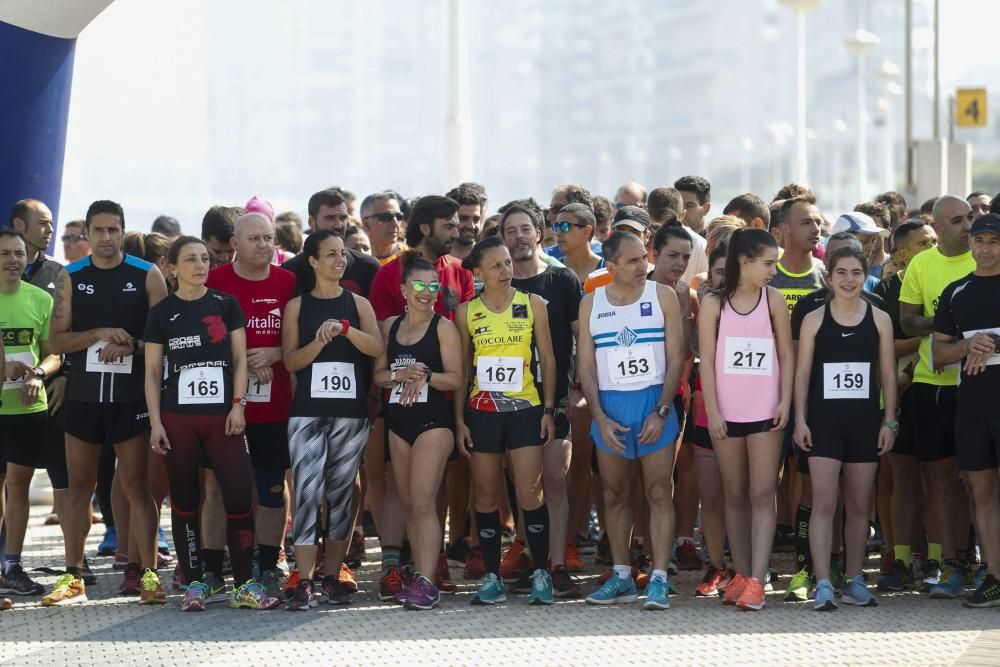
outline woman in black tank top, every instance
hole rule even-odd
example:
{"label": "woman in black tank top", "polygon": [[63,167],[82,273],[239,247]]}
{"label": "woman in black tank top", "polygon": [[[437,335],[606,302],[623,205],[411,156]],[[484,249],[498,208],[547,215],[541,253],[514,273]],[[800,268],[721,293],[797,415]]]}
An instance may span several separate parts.
{"label": "woman in black tank top", "polygon": [[440,593],[433,580],[443,536],[435,502],[447,461],[454,448],[453,415],[450,393],[460,387],[462,365],[458,332],[453,323],[433,311],[439,287],[438,275],[432,264],[411,255],[404,255],[402,285],[407,304],[405,315],[388,319],[381,323],[387,349],[375,362],[375,383],[384,388],[385,420],[395,482],[406,509],[416,573],[399,597],[409,609],[429,609],[439,606]]}
{"label": "woman in black tank top", "polygon": [[[815,610],[836,610],[833,587],[830,581],[830,560],[834,517],[842,473],[845,505],[844,526],[847,582],[840,597],[843,603],[862,606],[876,606],[875,597],[866,589],[861,573],[868,533],[868,510],[879,457],[891,450],[895,440],[897,395],[892,323],[888,315],[861,298],[867,271],[866,257],[853,247],[837,249],[830,258],[829,280],[832,297],[826,305],[806,316],[801,328],[795,378],[795,442],[808,456],[813,495],[813,506],[809,526],[809,539],[817,585]],[[880,386],[884,400],[884,415],[880,405]]]}

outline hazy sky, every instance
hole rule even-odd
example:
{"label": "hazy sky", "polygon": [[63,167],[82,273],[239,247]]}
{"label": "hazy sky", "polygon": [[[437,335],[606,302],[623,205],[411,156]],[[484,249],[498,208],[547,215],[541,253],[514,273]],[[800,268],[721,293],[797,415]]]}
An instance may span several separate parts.
{"label": "hazy sky", "polygon": [[[90,201],[100,197],[117,197],[114,184],[126,175],[148,179],[147,192],[156,192],[158,179],[180,184],[170,198],[198,197],[197,208],[204,210],[201,199],[212,194],[199,191],[199,183],[213,170],[226,170],[225,156],[205,156],[207,80],[204,66],[208,39],[205,22],[206,2],[199,0],[117,0],[84,31],[78,41],[60,217],[64,220],[80,216]],[[985,65],[1000,73],[1000,52],[976,42],[977,26],[1000,26],[1000,0],[942,0],[941,43],[942,91],[947,96],[956,84],[970,85],[984,82],[967,80],[966,72],[982,72]],[[208,0],[228,4],[249,17],[277,0]],[[281,199],[281,193],[269,193],[279,209],[294,207],[302,213],[305,203]],[[247,91],[246,111],[251,114],[254,95],[267,95],[267,90]],[[143,210],[142,193],[137,192],[126,206]],[[196,220],[182,220],[188,232],[197,232]],[[152,219],[134,221],[133,228],[147,228]],[[246,49],[253,49],[254,34],[246,34]],[[161,194],[148,203],[155,208]],[[298,2],[286,0],[286,4],[294,9]],[[477,39],[489,38],[479,31]]]}

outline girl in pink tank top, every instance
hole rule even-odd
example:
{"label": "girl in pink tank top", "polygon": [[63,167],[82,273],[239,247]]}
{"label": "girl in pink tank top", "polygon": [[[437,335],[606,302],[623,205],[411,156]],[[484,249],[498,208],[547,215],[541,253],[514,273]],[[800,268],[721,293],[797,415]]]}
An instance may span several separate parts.
{"label": "girl in pink tank top", "polygon": [[760,229],[739,229],[732,235],[727,252],[723,290],[704,299],[698,322],[702,372],[701,377],[705,412],[723,483],[725,502],[725,522],[737,574],[726,588],[724,602],[745,610],[761,610],[765,604],[763,582],[770,555],[776,520],[774,497],[785,426],[788,422],[794,372],[794,356],[788,312],[781,292],[767,285],[776,272],[779,248],[771,235]]}

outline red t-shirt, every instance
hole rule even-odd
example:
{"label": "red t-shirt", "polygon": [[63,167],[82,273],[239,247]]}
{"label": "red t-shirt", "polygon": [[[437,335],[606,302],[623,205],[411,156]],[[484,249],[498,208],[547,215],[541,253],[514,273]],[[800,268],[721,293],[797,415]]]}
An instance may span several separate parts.
{"label": "red t-shirt", "polygon": [[[472,273],[461,266],[461,260],[446,254],[433,263],[439,275],[440,290],[434,308],[437,313],[453,321],[459,304],[471,300],[474,296],[474,282]],[[371,286],[369,297],[377,320],[381,321],[390,317],[404,314],[406,310],[406,301],[400,288],[402,277],[402,265],[398,257],[381,268],[376,275]]]}
{"label": "red t-shirt", "polygon": [[[256,281],[242,278],[235,271],[232,264],[225,264],[210,271],[206,286],[234,295],[247,317],[246,340],[248,349],[281,346],[281,328],[283,312],[287,303],[293,296],[296,283],[295,275],[279,267],[271,266],[267,279]],[[279,360],[272,366],[273,380],[270,385],[259,386],[251,377],[245,414],[247,423],[272,423],[288,421],[291,402],[291,387],[289,374]]]}

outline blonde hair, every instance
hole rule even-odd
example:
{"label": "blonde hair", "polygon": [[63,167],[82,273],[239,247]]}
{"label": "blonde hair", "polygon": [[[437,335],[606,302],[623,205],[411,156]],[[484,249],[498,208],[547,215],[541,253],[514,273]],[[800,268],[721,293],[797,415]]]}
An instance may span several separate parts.
{"label": "blonde hair", "polygon": [[706,245],[706,255],[710,256],[715,247],[721,242],[728,242],[734,232],[739,229],[743,229],[747,227],[746,222],[741,219],[731,215],[721,215],[712,219],[707,228]]}

